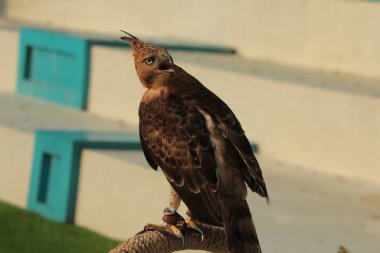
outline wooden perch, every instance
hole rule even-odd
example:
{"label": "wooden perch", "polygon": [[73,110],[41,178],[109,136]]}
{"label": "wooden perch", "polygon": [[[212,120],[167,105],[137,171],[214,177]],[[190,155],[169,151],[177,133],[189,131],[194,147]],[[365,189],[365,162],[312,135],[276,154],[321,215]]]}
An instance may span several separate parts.
{"label": "wooden perch", "polygon": [[[221,227],[217,227],[200,223],[197,223],[198,227],[201,228],[204,234],[204,239],[201,243],[201,236],[197,233],[191,230],[187,230],[185,237],[185,244],[184,246],[182,240],[168,233],[164,233],[157,231],[144,231],[121,243],[114,249],[110,250],[109,253],[166,253],[188,249],[209,251],[215,253],[228,253],[227,245],[225,241],[224,229]],[[338,248],[338,253],[348,253],[347,249],[342,246]]]}
{"label": "wooden perch", "polygon": [[199,233],[188,229],[185,234],[185,245],[182,240],[168,233],[156,231],[144,231],[125,241],[120,244],[114,249],[108,252],[111,253],[166,253],[188,249],[211,251],[215,253],[228,253],[227,245],[225,241],[224,229],[220,227],[212,226],[200,223],[197,224],[204,234],[204,240],[202,241]]}

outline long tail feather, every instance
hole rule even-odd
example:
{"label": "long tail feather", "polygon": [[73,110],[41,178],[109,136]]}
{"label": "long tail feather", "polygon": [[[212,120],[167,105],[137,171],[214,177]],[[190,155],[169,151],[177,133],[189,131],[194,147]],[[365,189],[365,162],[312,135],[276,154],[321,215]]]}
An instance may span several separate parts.
{"label": "long tail feather", "polygon": [[230,253],[261,253],[261,249],[252,218],[248,205],[245,199],[236,199],[231,197],[221,196],[219,198],[220,207],[225,230],[226,238]]}

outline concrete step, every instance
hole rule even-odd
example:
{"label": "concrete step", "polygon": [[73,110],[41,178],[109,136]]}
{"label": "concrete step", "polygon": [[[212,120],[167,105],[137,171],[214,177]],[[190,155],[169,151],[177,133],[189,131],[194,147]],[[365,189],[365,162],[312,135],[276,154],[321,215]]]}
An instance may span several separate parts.
{"label": "concrete step", "polygon": [[0,152],[2,155],[0,162],[0,198],[6,201],[21,207],[26,207],[28,194],[35,143],[35,134],[36,130],[48,129],[55,130],[119,131],[136,131],[136,126],[128,125],[124,123],[101,117],[87,114],[87,113],[67,108],[46,102],[27,97],[9,94],[0,92]]}

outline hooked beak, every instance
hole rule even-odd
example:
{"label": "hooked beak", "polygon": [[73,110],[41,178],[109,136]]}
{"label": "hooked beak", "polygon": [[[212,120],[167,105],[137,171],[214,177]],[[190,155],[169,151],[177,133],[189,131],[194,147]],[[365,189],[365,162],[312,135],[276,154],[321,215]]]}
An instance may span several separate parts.
{"label": "hooked beak", "polygon": [[158,69],[164,71],[171,73],[174,73],[175,71],[173,67],[173,64],[171,60],[167,60],[163,62],[159,65]]}

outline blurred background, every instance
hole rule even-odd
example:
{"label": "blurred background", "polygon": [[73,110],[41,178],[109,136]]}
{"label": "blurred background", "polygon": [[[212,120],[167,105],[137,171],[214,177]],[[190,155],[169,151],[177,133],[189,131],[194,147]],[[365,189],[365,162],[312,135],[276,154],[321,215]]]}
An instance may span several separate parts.
{"label": "blurred background", "polygon": [[[138,139],[138,105],[144,90],[135,73],[132,54],[129,45],[119,40],[121,28],[148,42],[167,47],[177,65],[181,66],[224,100],[238,116],[255,150],[262,167],[272,201],[270,206],[254,194],[249,194],[248,199],[264,252],[336,252],[342,246],[352,253],[380,253],[380,71],[380,1],[354,0],[211,0],[204,1],[60,0],[0,0],[0,252],[104,252],[141,230],[146,222],[160,223],[162,211],[168,204],[169,187],[162,173],[151,170],[143,158]],[[186,208],[183,204],[180,211],[185,212]]]}

